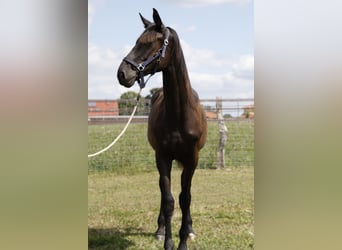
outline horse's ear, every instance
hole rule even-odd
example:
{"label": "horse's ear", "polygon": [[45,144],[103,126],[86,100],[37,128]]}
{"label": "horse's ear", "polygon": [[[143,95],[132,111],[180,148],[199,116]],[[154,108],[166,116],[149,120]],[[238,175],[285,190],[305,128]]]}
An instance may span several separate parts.
{"label": "horse's ear", "polygon": [[142,16],[140,12],[139,14],[141,19],[143,23],[145,28],[146,28],[153,23],[151,22]]}
{"label": "horse's ear", "polygon": [[154,7],[153,9],[153,19],[157,27],[161,32],[163,25],[163,24],[158,12]]}

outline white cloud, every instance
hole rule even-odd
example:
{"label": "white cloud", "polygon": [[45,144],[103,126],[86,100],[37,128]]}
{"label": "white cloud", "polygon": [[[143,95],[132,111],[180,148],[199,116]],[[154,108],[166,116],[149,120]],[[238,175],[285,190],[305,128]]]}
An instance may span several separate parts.
{"label": "white cloud", "polygon": [[239,78],[253,79],[254,77],[254,56],[248,55],[244,56],[241,56],[238,62],[234,64],[233,65],[232,67],[234,75]]}
{"label": "white cloud", "polygon": [[224,98],[254,98],[254,55],[243,55],[237,58],[232,58],[218,54],[211,50],[194,48],[184,41],[181,40],[182,47],[189,73],[192,86],[199,94],[201,98],[215,98],[216,96],[220,96]]}
{"label": "white cloud", "polygon": [[189,7],[206,6],[210,5],[229,4],[243,4],[251,2],[253,0],[171,0],[163,0],[177,5],[178,5],[182,7]]}
{"label": "white cloud", "polygon": [[[93,99],[114,99],[118,98],[124,92],[128,90],[119,84],[116,76],[117,70],[121,62],[127,51],[127,49],[116,51],[106,48],[101,48],[93,44],[89,44],[88,47],[88,98]],[[129,46],[125,46],[126,48]]]}
{"label": "white cloud", "polygon": [[102,7],[106,2],[106,0],[89,0],[88,3],[88,28],[91,25],[95,16],[96,10],[100,7]]}
{"label": "white cloud", "polygon": [[184,41],[182,41],[182,45],[186,60],[191,81],[192,87],[196,89],[202,99],[214,98],[217,96],[224,98],[254,98],[254,55],[244,55],[237,58],[232,58],[218,54],[208,49],[200,49],[192,47]]}
{"label": "white cloud", "polygon": [[195,70],[204,70],[211,71],[222,70],[222,68],[227,67],[232,63],[230,59],[226,58],[223,57],[210,50],[206,49],[202,49],[194,48],[189,44],[185,41],[181,39],[181,45],[186,59],[186,63],[188,67],[188,69]]}
{"label": "white cloud", "polygon": [[218,96],[224,98],[254,98],[254,81],[235,77],[233,73],[229,72],[225,74],[213,74],[207,73],[189,72],[192,86],[198,92],[201,99],[210,99],[214,98]]}

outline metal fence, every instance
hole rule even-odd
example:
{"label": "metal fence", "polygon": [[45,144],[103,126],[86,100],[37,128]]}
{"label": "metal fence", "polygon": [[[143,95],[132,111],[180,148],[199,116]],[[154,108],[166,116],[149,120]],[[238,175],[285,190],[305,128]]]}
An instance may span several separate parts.
{"label": "metal fence", "polygon": [[[254,166],[254,99],[208,99],[200,101],[207,112],[208,128],[208,133],[206,145],[200,152],[200,158],[198,168],[216,168],[217,150],[220,137],[217,115],[220,111],[224,117],[224,121],[228,130],[224,156],[226,168],[231,167]],[[99,171],[108,170],[124,172],[134,169],[134,171],[155,171],[155,164],[154,153],[147,140],[147,116],[138,115],[134,117],[132,122],[125,134],[109,151],[88,160],[88,165],[89,171]],[[88,154],[93,153],[106,146],[119,134],[129,116],[93,116],[88,118]],[[141,112],[148,112],[149,105],[141,105],[147,109]]]}

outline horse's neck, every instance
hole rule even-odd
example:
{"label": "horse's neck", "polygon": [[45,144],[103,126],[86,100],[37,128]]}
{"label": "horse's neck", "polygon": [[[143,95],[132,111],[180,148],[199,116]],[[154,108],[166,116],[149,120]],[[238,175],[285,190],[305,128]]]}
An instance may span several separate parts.
{"label": "horse's neck", "polygon": [[173,57],[169,67],[163,71],[163,89],[165,102],[165,106],[167,114],[171,122],[176,126],[180,126],[186,115],[186,110],[193,102],[192,90],[184,58],[183,53],[180,48]]}

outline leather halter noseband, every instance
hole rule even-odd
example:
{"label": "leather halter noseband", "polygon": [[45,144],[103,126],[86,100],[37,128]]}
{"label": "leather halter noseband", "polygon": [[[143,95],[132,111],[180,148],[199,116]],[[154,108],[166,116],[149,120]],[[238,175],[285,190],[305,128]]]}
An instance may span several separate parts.
{"label": "leather halter noseband", "polygon": [[[166,32],[165,37],[163,44],[163,45],[159,50],[146,60],[143,62],[138,64],[132,60],[127,57],[126,56],[123,60],[135,67],[135,68],[138,72],[138,78],[137,80],[139,84],[140,88],[144,88],[147,82],[152,75],[154,75],[160,62],[161,58],[165,58],[165,53],[167,46],[169,43],[168,39],[169,37],[169,33],[170,33],[168,28],[166,28]],[[144,76],[144,71],[146,67],[147,66],[155,60],[157,60],[157,63],[153,71],[145,83]]]}

